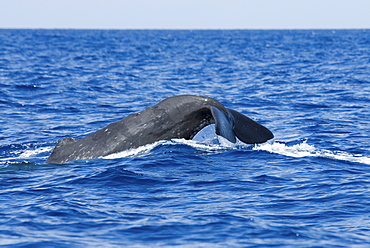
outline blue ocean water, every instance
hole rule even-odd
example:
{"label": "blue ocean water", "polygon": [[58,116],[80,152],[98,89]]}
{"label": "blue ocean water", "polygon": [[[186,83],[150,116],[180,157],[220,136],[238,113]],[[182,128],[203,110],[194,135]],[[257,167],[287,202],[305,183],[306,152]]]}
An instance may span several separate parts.
{"label": "blue ocean water", "polygon": [[[245,31],[241,30],[224,31],[109,30],[0,30],[0,247],[370,247],[370,30]],[[212,126],[204,130],[192,141],[181,140],[162,141],[102,158],[58,164],[45,164],[46,159],[59,139],[66,137],[80,138],[128,115],[142,110],[168,97],[182,94],[191,94],[213,97],[229,108],[239,111],[269,128],[276,138],[265,144],[249,146],[242,143],[232,144],[215,135]]]}

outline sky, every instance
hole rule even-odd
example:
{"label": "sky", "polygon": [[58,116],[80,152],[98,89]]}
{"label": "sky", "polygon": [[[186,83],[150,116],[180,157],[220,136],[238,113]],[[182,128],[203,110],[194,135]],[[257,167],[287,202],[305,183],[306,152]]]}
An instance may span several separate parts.
{"label": "sky", "polygon": [[38,28],[53,29],[57,28],[68,29],[370,29],[370,0],[0,0],[0,28]]}

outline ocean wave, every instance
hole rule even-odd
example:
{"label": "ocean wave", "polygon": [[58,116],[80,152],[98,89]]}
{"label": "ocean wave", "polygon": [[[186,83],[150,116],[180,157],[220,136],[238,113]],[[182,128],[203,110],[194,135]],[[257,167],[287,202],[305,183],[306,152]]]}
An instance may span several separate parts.
{"label": "ocean wave", "polygon": [[158,147],[164,146],[168,146],[185,145],[195,148],[196,150],[207,151],[211,152],[214,151],[218,151],[227,149],[229,147],[227,143],[218,144],[202,143],[198,141],[182,139],[174,139],[170,140],[163,140],[155,142],[154,143],[127,150],[112,154],[105,156],[101,157],[104,159],[113,159],[129,157],[134,156],[140,156],[148,154],[154,149]]}
{"label": "ocean wave", "polygon": [[[368,64],[370,32],[361,30],[284,31],[232,30],[228,31],[104,30],[1,30],[0,85],[1,89],[0,171],[1,245],[21,247],[28,246],[79,247],[83,246],[184,247],[306,246],[340,247],[369,246],[369,172],[370,89]],[[80,138],[128,115],[142,110],[168,97],[181,94],[188,94],[209,96],[259,122],[272,130],[276,138],[269,143],[257,145],[232,144],[218,137],[210,125],[207,133],[201,132],[192,140],[178,140],[162,141],[96,159],[70,162],[64,165],[44,164],[57,140],[66,137]]]}
{"label": "ocean wave", "polygon": [[[159,147],[184,145],[195,149],[199,151],[214,153],[215,152],[222,152],[234,149],[249,149],[251,147],[239,141],[234,144],[220,136],[209,134],[207,130],[200,139],[192,140],[180,139],[164,140],[158,141],[153,143],[101,157],[103,159],[115,159],[131,157],[138,157],[148,155],[155,149]],[[332,151],[330,150],[317,148],[313,145],[307,143],[307,140],[303,140],[301,143],[290,145],[277,141],[258,144],[252,147],[252,150],[257,151],[266,151],[272,153],[296,158],[309,157],[313,157],[324,158],[365,164],[370,165],[370,157],[364,156],[360,154],[353,154],[341,151]],[[16,161],[38,159],[46,159],[47,155],[52,151],[53,147],[51,146],[47,146],[45,147],[28,147],[24,149],[15,151],[10,157],[2,158],[0,160],[2,164]]]}
{"label": "ocean wave", "polygon": [[0,165],[5,165],[14,163],[25,162],[34,162],[39,163],[42,161],[46,160],[47,156],[49,155],[53,148],[52,146],[46,146],[46,144],[40,143],[29,143],[25,144],[14,144],[3,147],[6,151],[0,159]]}
{"label": "ocean wave", "polygon": [[308,144],[306,140],[301,143],[290,146],[286,144],[282,143],[276,141],[272,143],[267,143],[256,145],[252,150],[261,150],[283,155],[291,157],[301,158],[302,157],[315,157],[326,158],[345,161],[352,162],[361,163],[370,165],[370,158],[359,154],[352,154],[347,152],[339,151],[332,151],[325,149],[321,149],[317,148],[313,145]]}
{"label": "ocean wave", "polygon": [[40,147],[33,150],[28,150],[21,152],[17,158],[18,159],[27,159],[36,157],[40,154],[44,153],[49,152],[54,148],[50,147]]}

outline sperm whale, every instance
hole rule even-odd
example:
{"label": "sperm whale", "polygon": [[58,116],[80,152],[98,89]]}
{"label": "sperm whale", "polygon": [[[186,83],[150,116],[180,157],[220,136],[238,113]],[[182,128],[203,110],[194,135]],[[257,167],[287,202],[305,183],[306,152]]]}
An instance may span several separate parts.
{"label": "sperm whale", "polygon": [[231,142],[235,143],[237,138],[244,143],[251,144],[263,143],[274,137],[270,130],[237,111],[224,107],[221,103],[211,97],[188,95],[181,95],[167,98],[157,104],[138,113],[132,114],[99,130],[80,139],[68,137],[59,141],[46,161],[46,163],[63,163],[74,160],[90,159],[100,157],[163,140],[168,140],[176,138],[192,139],[201,129],[211,124],[215,124],[215,133],[225,138]]}

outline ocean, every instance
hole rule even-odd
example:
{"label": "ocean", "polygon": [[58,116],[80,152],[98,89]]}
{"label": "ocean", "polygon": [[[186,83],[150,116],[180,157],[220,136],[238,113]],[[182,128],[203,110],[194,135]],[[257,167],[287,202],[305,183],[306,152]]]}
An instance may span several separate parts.
{"label": "ocean", "polygon": [[[0,247],[370,247],[370,30],[40,30],[11,30],[1,29],[0,38]],[[241,142],[229,143],[215,134],[213,125],[204,129],[192,140],[177,139],[158,142],[100,158],[68,162],[63,164],[45,164],[46,160],[58,140],[67,137],[81,138],[129,115],[151,106],[168,97],[183,94],[208,96],[264,125],[274,133],[275,138],[263,144],[247,145]]]}

